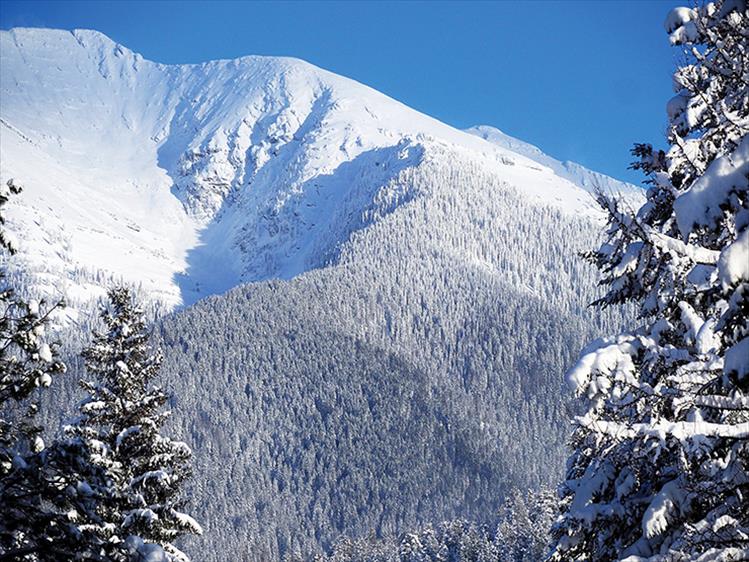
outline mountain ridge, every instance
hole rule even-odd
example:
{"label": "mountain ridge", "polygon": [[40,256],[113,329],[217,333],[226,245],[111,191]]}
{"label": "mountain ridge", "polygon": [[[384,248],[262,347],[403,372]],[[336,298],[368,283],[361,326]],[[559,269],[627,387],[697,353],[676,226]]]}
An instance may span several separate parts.
{"label": "mountain ridge", "polygon": [[[1,33],[3,63],[0,73],[0,126],[9,131],[0,139],[3,156],[0,180],[13,176],[29,187],[9,221],[27,243],[20,254],[28,269],[62,280],[71,302],[90,300],[102,294],[80,271],[93,270],[143,286],[145,293],[172,308],[242,283],[277,277],[287,279],[330,261],[352,233],[344,224],[367,228],[361,217],[401,168],[417,166],[440,146],[472,154],[538,202],[595,215],[584,187],[573,184],[586,173],[564,177],[524,155],[446,125],[360,83],[290,57],[251,56],[185,65],[168,65],[152,62],[94,30],[65,31],[18,28]],[[41,282],[38,288],[51,293],[57,283]],[[43,233],[36,233],[33,223],[44,223]],[[612,180],[625,191],[638,189]],[[65,239],[63,248],[48,241]]]}

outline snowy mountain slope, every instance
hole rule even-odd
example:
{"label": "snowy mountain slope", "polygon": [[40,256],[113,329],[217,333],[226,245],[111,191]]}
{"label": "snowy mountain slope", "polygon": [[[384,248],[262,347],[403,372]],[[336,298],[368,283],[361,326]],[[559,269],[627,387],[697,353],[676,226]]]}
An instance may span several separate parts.
{"label": "snowy mountain slope", "polygon": [[[560,173],[558,166],[538,167],[538,158],[510,143],[501,147],[438,122],[360,84],[290,58],[252,57],[194,65],[168,66],[150,62],[96,32],[16,29],[0,33],[0,179],[14,178],[26,187],[21,203],[10,212],[11,225],[22,241],[21,261],[39,285],[54,293],[62,286],[74,302],[97,296],[96,275],[119,278],[141,285],[154,298],[172,306],[223,291],[240,282],[296,275],[334,260],[353,230],[367,227],[362,217],[386,184],[402,170],[417,166],[437,150],[467,154],[522,190],[530,200],[592,215],[586,173]],[[627,187],[607,177],[607,185]]]}
{"label": "snowy mountain slope", "polygon": [[[289,280],[251,283],[205,300],[164,320],[159,331],[165,350],[164,381],[178,396],[177,432],[196,445],[196,472],[202,476],[193,491],[197,514],[209,532],[189,547],[203,560],[219,562],[221,549],[228,547],[242,560],[277,560],[296,552],[309,561],[314,553],[330,549],[339,536],[394,536],[420,525],[460,517],[491,525],[507,491],[555,483],[562,471],[567,423],[560,378],[581,342],[616,328],[619,319],[587,308],[595,293],[595,272],[576,255],[595,241],[598,227],[588,219],[527,201],[525,193],[502,181],[492,167],[478,165],[473,157],[447,146],[434,149],[430,160],[401,172],[381,193],[368,215],[376,217],[369,227],[354,232],[335,265],[310,271]],[[392,201],[410,199],[392,212]]]}
{"label": "snowy mountain slope", "polygon": [[598,190],[632,199],[635,201],[642,198],[642,189],[633,185],[625,183],[600,173],[588,169],[574,162],[569,161],[561,162],[545,154],[537,147],[508,135],[494,127],[483,125],[464,130],[489,142],[518,154],[525,156],[541,165],[549,168],[558,176],[565,179],[578,186],[590,191]]}

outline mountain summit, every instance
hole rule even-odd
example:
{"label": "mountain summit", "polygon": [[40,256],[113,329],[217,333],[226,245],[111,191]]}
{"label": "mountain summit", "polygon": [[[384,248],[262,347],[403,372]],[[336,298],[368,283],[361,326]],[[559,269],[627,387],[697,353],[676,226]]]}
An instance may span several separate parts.
{"label": "mountain summit", "polygon": [[32,282],[51,293],[63,288],[73,303],[101,296],[95,281],[103,276],[139,284],[153,298],[171,307],[224,291],[238,283],[273,278],[287,278],[336,261],[350,237],[379,219],[384,205],[389,213],[424,193],[392,184],[402,171],[418,168],[431,158],[467,159],[520,189],[527,201],[553,205],[567,212],[594,215],[587,192],[595,186],[635,193],[638,189],[569,163],[558,167],[552,159],[520,142],[482,127],[463,133],[365,86],[295,59],[253,56],[191,65],[165,65],[151,62],[97,32],[84,30],[15,29],[0,32],[0,141],[2,182],[12,177],[27,187],[19,205],[11,211],[11,227],[22,241],[21,255]]}

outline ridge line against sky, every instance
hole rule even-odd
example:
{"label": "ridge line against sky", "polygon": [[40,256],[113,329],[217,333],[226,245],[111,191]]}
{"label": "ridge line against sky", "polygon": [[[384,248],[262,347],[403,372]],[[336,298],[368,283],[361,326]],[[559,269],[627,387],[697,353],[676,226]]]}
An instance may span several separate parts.
{"label": "ridge line against sky", "polygon": [[679,4],[678,0],[653,0],[646,2],[419,2],[250,2],[36,1],[0,0],[0,27],[88,28],[101,32],[148,59],[163,63],[193,63],[251,55],[292,56],[358,81],[457,128],[487,124],[534,145],[557,159],[574,161],[595,170],[639,185],[643,176],[626,168],[631,160],[629,150],[635,141],[663,145],[666,122],[665,104],[672,95],[670,78],[679,51],[669,46],[662,24],[668,11]]}

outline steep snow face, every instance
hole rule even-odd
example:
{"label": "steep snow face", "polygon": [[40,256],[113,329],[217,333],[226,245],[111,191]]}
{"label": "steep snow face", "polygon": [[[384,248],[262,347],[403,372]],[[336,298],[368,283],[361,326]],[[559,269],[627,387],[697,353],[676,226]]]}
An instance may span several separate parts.
{"label": "steep snow face", "polygon": [[[372,221],[371,204],[389,195],[388,186],[404,169],[417,167],[431,157],[457,151],[472,158],[524,192],[528,200],[595,217],[587,190],[600,184],[627,191],[630,187],[572,164],[560,164],[508,136],[501,143],[483,127],[478,136],[453,129],[367,87],[295,59],[252,57],[194,65],[168,66],[150,62],[97,32],[18,29],[0,32],[0,181],[13,176],[26,190],[10,212],[10,226],[21,241],[20,264],[38,288],[80,302],[99,295],[102,278],[115,278],[141,285],[148,294],[170,307],[223,291],[243,281],[292,277],[335,260],[354,230],[366,229]],[[412,193],[397,199],[390,213],[417,197],[428,197],[429,193]]]}

